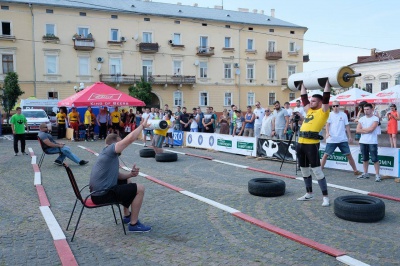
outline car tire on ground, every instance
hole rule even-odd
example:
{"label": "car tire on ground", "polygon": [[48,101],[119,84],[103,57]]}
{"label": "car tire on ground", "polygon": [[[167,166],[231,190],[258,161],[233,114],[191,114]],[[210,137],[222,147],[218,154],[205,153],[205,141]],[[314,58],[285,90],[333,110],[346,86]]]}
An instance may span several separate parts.
{"label": "car tire on ground", "polygon": [[334,212],[336,216],[342,219],[350,221],[359,222],[370,223],[379,221],[384,218],[385,214],[385,205],[383,201],[377,198],[369,196],[359,195],[353,195],[349,196],[343,196],[339,197],[334,200]]}
{"label": "car tire on ground", "polygon": [[153,149],[149,148],[147,149],[141,149],[139,152],[140,157],[147,158],[154,158],[155,156],[155,151]]}
{"label": "car tire on ground", "polygon": [[177,161],[178,157],[176,153],[160,153],[155,155],[155,160],[158,162],[172,162]]}
{"label": "car tire on ground", "polygon": [[285,186],[286,188],[285,182],[279,179],[273,178],[257,178],[249,180],[248,185],[248,189],[249,193],[256,196],[269,197],[273,197],[280,196],[285,194]]}

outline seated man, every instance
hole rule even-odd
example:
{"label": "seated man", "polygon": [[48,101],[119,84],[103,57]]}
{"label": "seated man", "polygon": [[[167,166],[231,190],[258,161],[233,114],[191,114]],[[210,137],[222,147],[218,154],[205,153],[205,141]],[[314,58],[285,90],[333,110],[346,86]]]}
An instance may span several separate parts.
{"label": "seated man", "polygon": [[[129,178],[137,176],[139,172],[139,168],[134,165],[131,172],[127,173],[119,173],[119,156],[123,150],[136,140],[141,133],[144,127],[148,127],[148,116],[139,127],[130,133],[122,140],[117,134],[113,133],[108,135],[105,140],[106,146],[99,155],[97,160],[92,169],[90,176],[89,188],[91,192],[98,191],[93,193],[91,198],[95,204],[118,202],[124,206],[124,223],[129,223],[129,232],[148,232],[152,228],[143,224],[138,220],[139,213],[144,197],[144,186],[139,184],[127,182]],[[129,213],[129,206],[131,206],[131,213]]]}
{"label": "seated man", "polygon": [[71,152],[70,148],[63,143],[57,142],[55,142],[52,136],[48,133],[48,129],[46,123],[42,123],[40,126],[40,131],[38,134],[38,136],[43,143],[43,148],[46,153],[54,154],[61,153],[59,157],[54,161],[54,164],[61,166],[66,157],[73,161],[74,162],[80,165],[84,165],[88,163],[88,161],[82,160],[79,159],[76,155]]}

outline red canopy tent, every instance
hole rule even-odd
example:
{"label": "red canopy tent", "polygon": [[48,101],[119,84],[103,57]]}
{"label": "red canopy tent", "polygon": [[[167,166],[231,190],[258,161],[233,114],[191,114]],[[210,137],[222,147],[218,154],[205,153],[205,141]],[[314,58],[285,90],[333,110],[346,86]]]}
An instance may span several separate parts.
{"label": "red canopy tent", "polygon": [[145,106],[144,102],[115,89],[101,82],[97,82],[92,85],[73,95],[65,99],[58,102],[58,106],[74,107],[91,106]]}

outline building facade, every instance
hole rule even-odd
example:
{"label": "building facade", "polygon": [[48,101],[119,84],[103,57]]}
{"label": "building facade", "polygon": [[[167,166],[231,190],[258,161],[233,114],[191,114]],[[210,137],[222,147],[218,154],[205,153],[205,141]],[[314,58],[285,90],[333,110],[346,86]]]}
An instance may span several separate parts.
{"label": "building facade", "polygon": [[355,71],[362,74],[362,76],[357,78],[354,84],[354,86],[362,89],[372,93],[375,93],[400,84],[400,49],[378,52],[374,49],[371,49],[371,53],[370,56],[359,56],[356,63],[350,65]]}
{"label": "building facade", "polygon": [[286,87],[288,76],[303,70],[303,38],[307,28],[277,19],[272,12],[270,17],[262,11],[242,9],[238,11],[223,10],[219,7],[209,8],[142,1],[104,0],[88,0],[84,2],[60,0],[56,1],[34,0],[28,2],[19,0],[9,1],[0,1],[0,21],[2,25],[0,35],[0,53],[2,60],[0,68],[0,83],[8,71],[18,72],[21,87],[26,93],[21,97],[54,98],[63,99],[75,93],[74,89],[82,82],[86,87],[94,82],[101,81],[124,92],[142,78],[152,83],[153,99],[152,106],[162,106],[167,103],[171,106],[181,105],[190,108],[197,106],[213,106],[217,112],[234,104],[242,108],[260,101],[263,106],[271,106],[275,100],[285,102],[300,96]]}

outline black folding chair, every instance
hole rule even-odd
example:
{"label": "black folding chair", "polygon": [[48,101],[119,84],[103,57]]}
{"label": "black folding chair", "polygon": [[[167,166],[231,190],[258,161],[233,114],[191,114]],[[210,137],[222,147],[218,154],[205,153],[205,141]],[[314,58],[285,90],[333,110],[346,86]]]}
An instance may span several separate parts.
{"label": "black folding chair", "polygon": [[50,155],[57,154],[61,154],[61,150],[62,149],[58,148],[59,152],[57,153],[51,153],[47,152],[45,146],[46,148],[46,146],[40,138],[39,135],[37,138],[42,149],[42,154],[40,158],[39,157],[38,167],[40,168],[46,154]]}
{"label": "black folding chair", "polygon": [[67,164],[63,163],[64,168],[65,167],[74,192],[76,197],[76,200],[72,211],[68,223],[66,230],[68,230],[74,211],[78,201],[80,201],[82,205],[82,208],[79,215],[74,231],[73,235],[71,239],[71,242],[73,242],[74,237],[80,221],[81,216],[85,207],[90,209],[102,207],[107,206],[111,206],[113,212],[115,223],[118,224],[113,206],[116,205],[118,208],[122,224],[123,229],[126,236],[126,230],[123,221],[121,210],[119,204],[121,203],[116,202],[101,204],[96,204],[92,202],[91,195],[97,191],[92,192],[83,199],[82,195],[81,194],[82,190],[89,186],[87,185],[80,190],[79,189],[74,176],[71,170]]}

